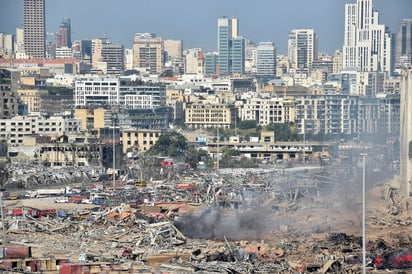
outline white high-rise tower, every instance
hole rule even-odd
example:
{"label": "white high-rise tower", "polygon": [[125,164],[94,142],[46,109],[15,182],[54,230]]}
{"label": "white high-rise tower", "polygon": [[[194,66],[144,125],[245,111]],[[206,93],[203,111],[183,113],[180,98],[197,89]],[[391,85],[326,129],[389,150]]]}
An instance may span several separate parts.
{"label": "white high-rise tower", "polygon": [[288,41],[288,57],[291,63],[291,68],[308,71],[311,69],[313,61],[318,59],[318,39],[317,35],[313,29],[294,29],[290,31]]}
{"label": "white high-rise tower", "polygon": [[373,10],[373,0],[357,0],[357,4],[345,4],[345,31],[343,51],[343,68],[356,68],[364,71],[391,72],[391,38],[390,34],[386,29],[385,25],[379,23],[379,13]]}

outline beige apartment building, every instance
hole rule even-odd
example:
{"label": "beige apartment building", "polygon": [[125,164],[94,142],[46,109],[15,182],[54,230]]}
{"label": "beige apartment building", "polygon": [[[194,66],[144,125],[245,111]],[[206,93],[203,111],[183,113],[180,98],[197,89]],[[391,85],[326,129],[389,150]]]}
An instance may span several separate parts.
{"label": "beige apartment building", "polygon": [[82,109],[75,109],[75,114],[74,112],[75,118],[82,120],[81,121],[81,130],[87,130],[94,129],[103,128],[105,127],[104,120],[104,114],[108,111],[105,109],[100,108],[98,109],[90,109],[84,108]]}
{"label": "beige apartment building", "polygon": [[194,128],[206,128],[210,127],[217,128],[230,128],[234,122],[235,118],[235,109],[234,105],[220,104],[212,104],[200,101],[192,104],[187,104],[185,110],[185,123],[187,127]]}
{"label": "beige apartment building", "polygon": [[163,58],[164,46],[163,39],[152,34],[148,33],[137,33],[134,39],[133,48],[133,65],[134,69],[141,71],[146,71],[153,74],[158,74],[162,72],[163,66]]}
{"label": "beige apartment building", "polygon": [[132,129],[123,129],[121,135],[123,147],[123,153],[132,152],[144,153],[150,149],[158,140],[161,134],[161,130],[154,130]]}

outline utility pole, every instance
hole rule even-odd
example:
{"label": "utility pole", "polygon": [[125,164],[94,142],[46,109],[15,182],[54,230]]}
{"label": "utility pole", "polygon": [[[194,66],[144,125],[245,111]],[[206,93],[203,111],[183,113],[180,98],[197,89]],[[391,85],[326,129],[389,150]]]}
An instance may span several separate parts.
{"label": "utility pole", "polygon": [[216,169],[219,169],[219,125],[217,125],[217,165]]}
{"label": "utility pole", "polygon": [[112,122],[113,128],[112,135],[113,153],[113,170],[112,175],[113,183],[113,187],[115,187],[115,173],[116,157],[115,140],[115,116],[113,116],[113,120]]}
{"label": "utility pole", "polygon": [[1,214],[2,230],[2,245],[4,246],[6,243],[6,235],[5,228],[4,217],[3,200],[3,192],[0,192],[0,204]]}
{"label": "utility pole", "polygon": [[366,197],[365,199],[366,191],[366,160],[367,154],[365,153],[361,153],[360,156],[362,156],[363,167],[362,188],[362,252],[363,270],[363,274],[366,274],[366,223],[365,225],[366,217]]}

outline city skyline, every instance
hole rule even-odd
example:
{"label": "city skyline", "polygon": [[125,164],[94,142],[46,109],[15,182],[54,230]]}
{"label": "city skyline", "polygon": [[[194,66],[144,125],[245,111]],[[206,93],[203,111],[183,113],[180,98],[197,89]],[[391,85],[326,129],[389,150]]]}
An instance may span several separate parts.
{"label": "city skyline", "polygon": [[[343,43],[344,20],[345,4],[357,2],[353,0],[315,0],[311,1],[295,0],[285,2],[265,0],[260,1],[259,6],[255,9],[247,3],[230,1],[220,2],[216,0],[209,1],[207,5],[197,7],[187,0],[182,0],[177,3],[159,0],[145,3],[144,12],[139,12],[139,3],[132,0],[123,0],[121,7],[117,2],[105,0],[99,1],[100,5],[97,9],[94,2],[76,0],[70,1],[70,5],[64,5],[63,1],[46,1],[46,30],[50,33],[57,32],[60,24],[64,18],[70,18],[72,25],[72,40],[98,38],[105,35],[114,42],[122,44],[127,48],[132,48],[134,34],[140,32],[152,32],[165,39],[172,39],[183,40],[185,48],[201,47],[206,51],[217,51],[216,20],[223,16],[239,18],[239,34],[254,42],[271,41],[275,42],[279,54],[286,54],[288,34],[290,30],[300,28],[313,28],[319,35],[319,52],[333,53],[337,49],[342,49]],[[380,12],[380,23],[388,26],[391,32],[395,33],[402,19],[412,18],[412,0],[395,0],[391,1],[374,0],[374,9]],[[15,34],[15,28],[20,26],[22,22],[22,0],[3,0],[3,7],[0,11],[0,32]],[[91,19],[90,10],[96,10]]]}

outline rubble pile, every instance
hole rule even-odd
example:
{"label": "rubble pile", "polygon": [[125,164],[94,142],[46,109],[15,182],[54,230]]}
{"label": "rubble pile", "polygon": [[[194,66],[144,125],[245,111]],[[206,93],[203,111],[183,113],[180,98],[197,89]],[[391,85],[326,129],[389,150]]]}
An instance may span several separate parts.
{"label": "rubble pile", "polygon": [[72,167],[56,169],[51,170],[50,168],[40,165],[32,164],[28,163],[14,162],[9,164],[8,171],[8,181],[2,186],[8,189],[29,189],[46,186],[55,185],[67,185],[83,183],[90,181],[91,168]]}
{"label": "rubble pile", "polygon": [[[29,215],[29,203],[15,202],[6,204],[5,227],[7,240],[10,244],[32,246],[33,256],[63,258],[76,262],[90,263],[105,262],[114,265],[140,265],[143,269],[179,273],[359,273],[362,269],[361,205],[358,195],[347,190],[359,183],[348,181],[345,185],[345,192],[341,192],[343,187],[339,182],[340,173],[325,175],[314,174],[304,169],[293,173],[280,170],[257,170],[235,170],[220,173],[202,172],[184,177],[175,175],[175,180],[169,179],[150,183],[138,190],[129,186],[105,187],[107,201],[103,204],[54,204],[50,204],[51,200],[31,199],[33,209],[43,207],[42,214]],[[383,184],[371,187],[367,198],[370,202],[367,213],[367,272],[383,273],[387,270],[411,268],[410,237],[405,231],[412,225],[403,199],[392,185]],[[43,209],[55,206],[54,210]]]}

